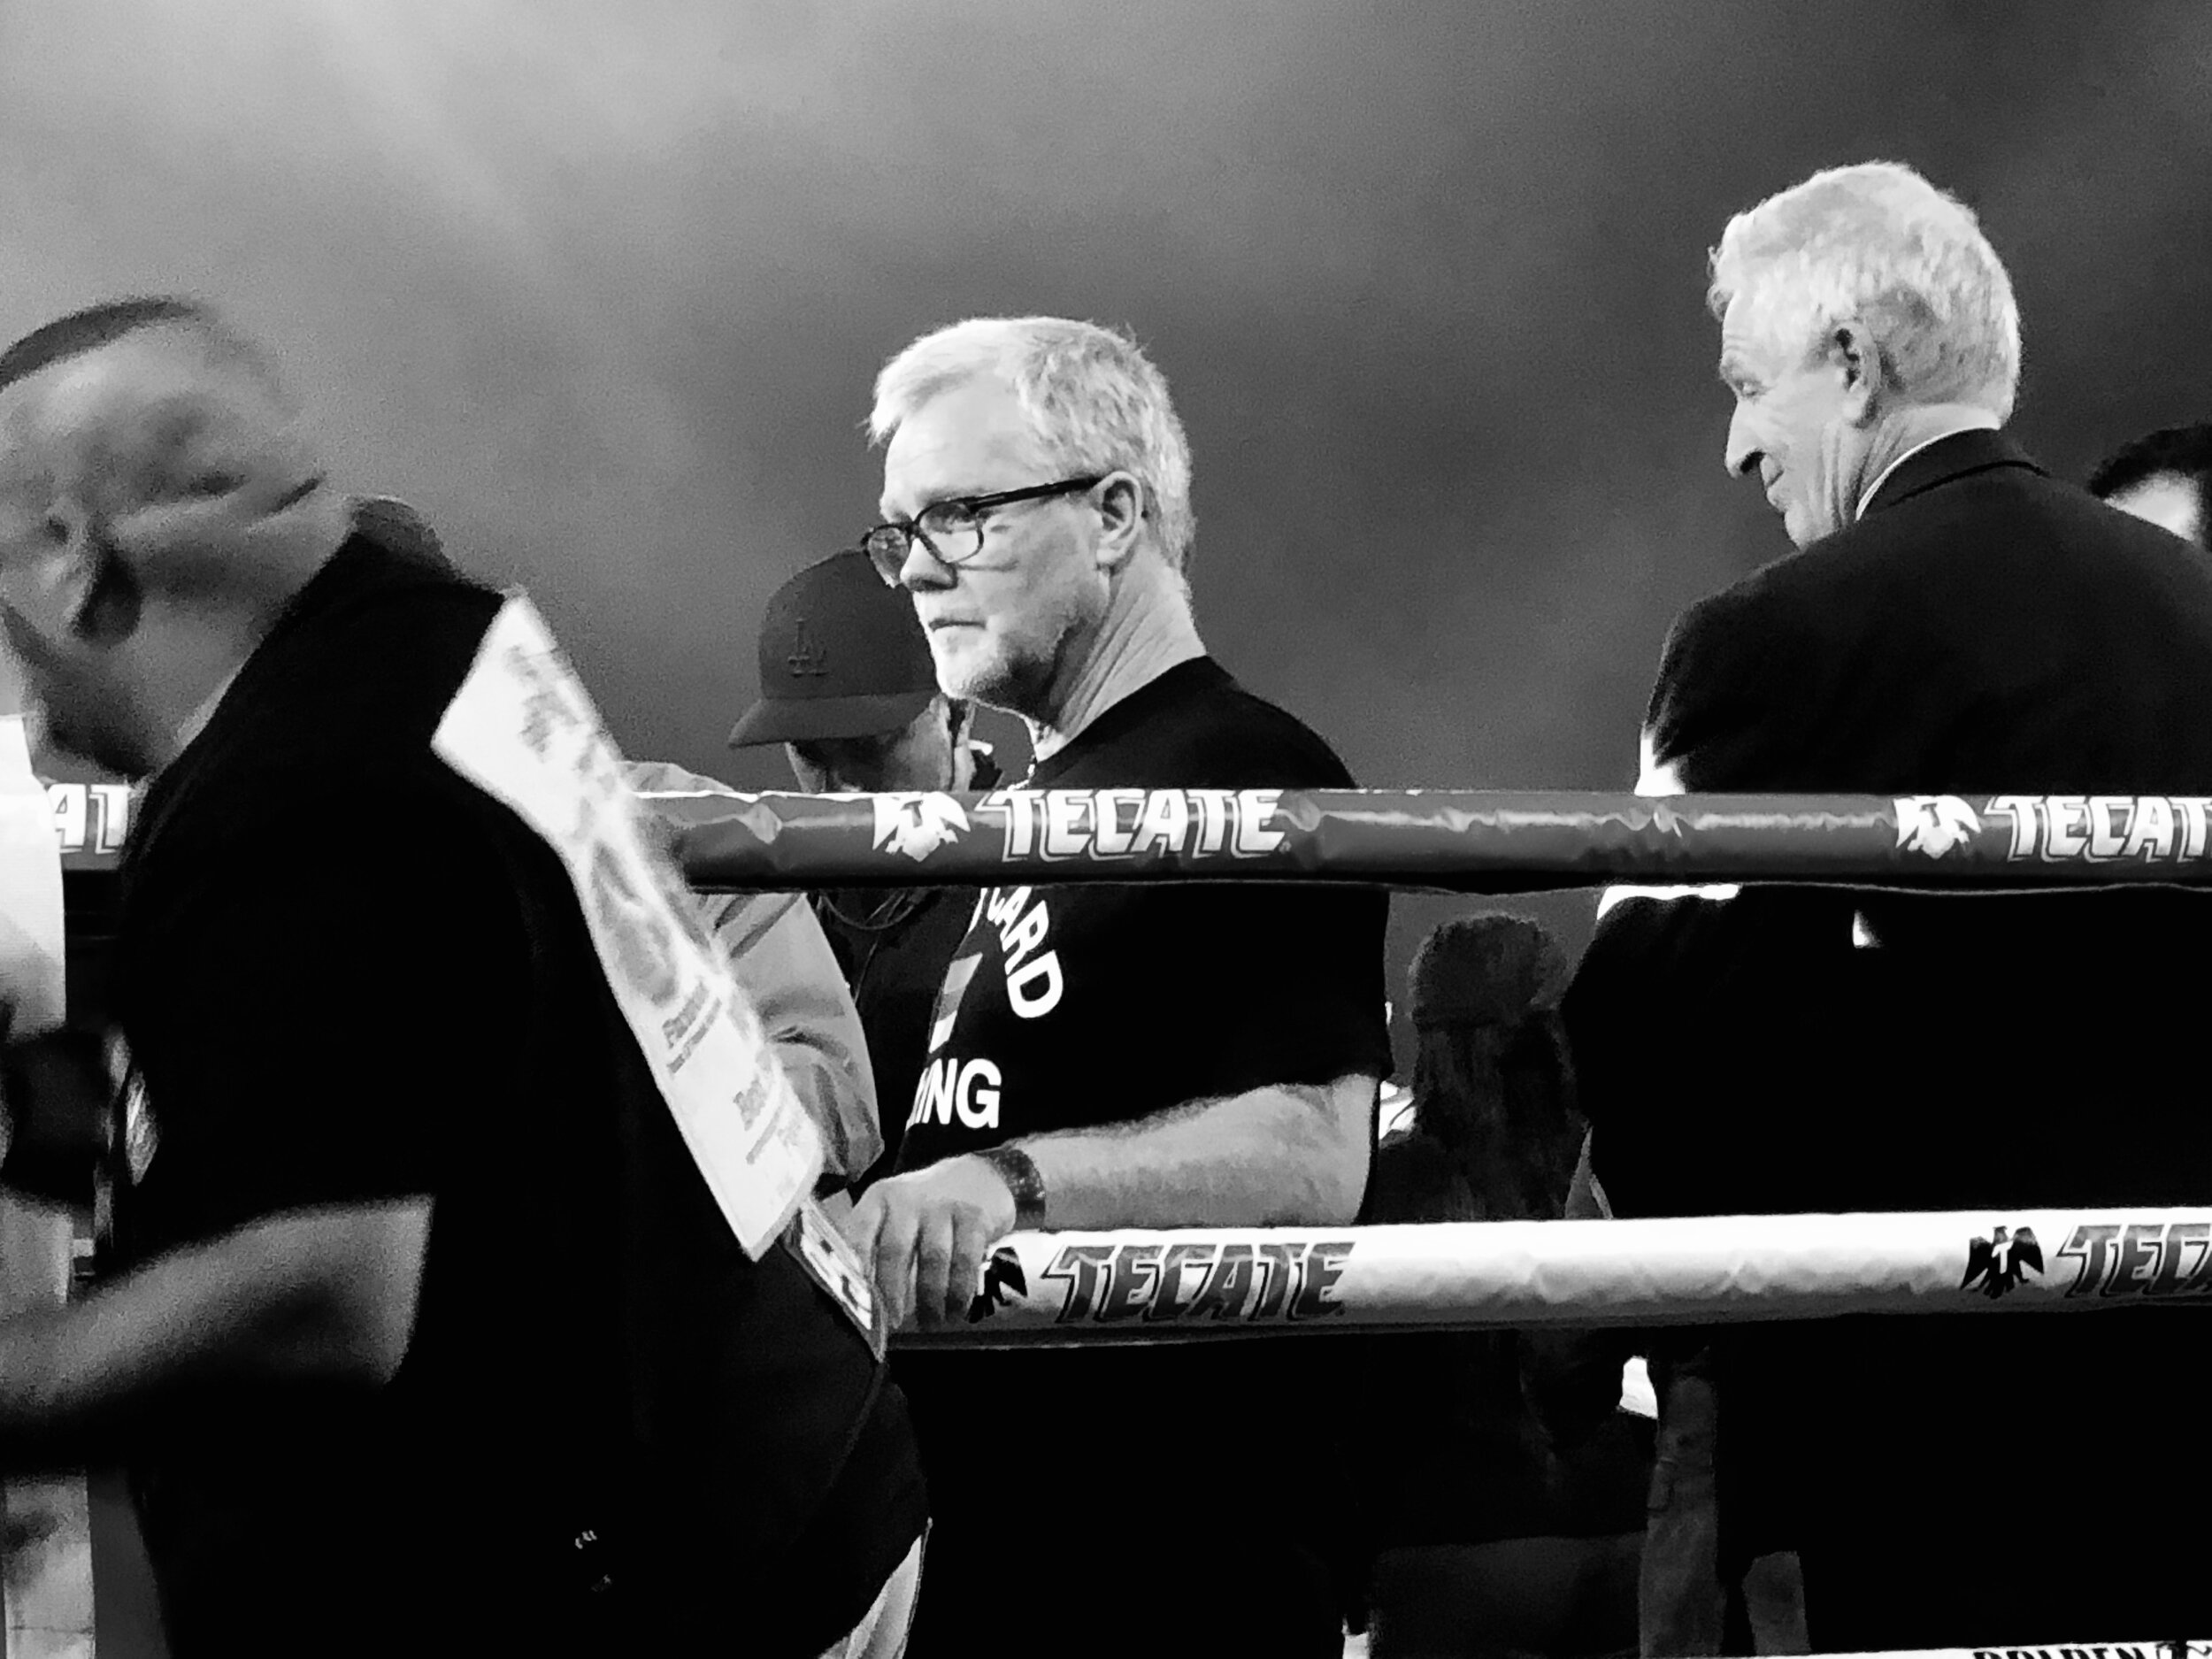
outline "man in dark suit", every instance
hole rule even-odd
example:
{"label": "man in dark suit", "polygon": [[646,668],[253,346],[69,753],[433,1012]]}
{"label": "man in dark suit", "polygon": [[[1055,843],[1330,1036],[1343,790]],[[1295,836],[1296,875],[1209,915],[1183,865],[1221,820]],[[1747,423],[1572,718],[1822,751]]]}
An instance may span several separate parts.
{"label": "man in dark suit", "polygon": [[[1644,737],[1642,792],[2199,794],[2212,784],[2212,573],[2174,556],[2170,536],[2047,476],[1997,430],[2012,411],[2019,329],[2007,276],[1969,211],[1906,168],[1881,165],[1824,173],[1732,221],[1715,253],[1711,303],[1722,324],[1722,376],[1737,397],[1725,458],[1732,474],[1758,477],[1799,550],[1686,611],[1670,637]],[[2200,1047],[2198,961],[2212,913],[2199,894],[2144,889],[1984,898],[1761,887],[1611,902],[1567,1002],[1600,1177],[1621,1215],[1981,1210],[1998,1225],[2023,1207],[2200,1204],[2212,1186],[2212,1113],[2167,1080],[2189,1075]],[[1724,1578],[1797,1554],[1812,1646],[1829,1651],[2087,1639],[2212,1610],[2212,1586],[2177,1526],[2130,1503],[2147,1485],[2196,1493],[2212,1478],[2212,1432],[2186,1410],[2138,1420],[2129,1402],[2212,1337],[2190,1310],[2167,1308],[2096,1317],[1856,1319],[1723,1330],[1709,1340],[1719,1402],[1717,1490]]]}

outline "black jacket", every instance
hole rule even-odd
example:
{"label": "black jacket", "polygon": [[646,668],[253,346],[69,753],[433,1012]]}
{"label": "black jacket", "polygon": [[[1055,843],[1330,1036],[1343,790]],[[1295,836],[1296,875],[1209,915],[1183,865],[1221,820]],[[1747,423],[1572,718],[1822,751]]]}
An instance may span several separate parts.
{"label": "black jacket", "polygon": [[[1624,1216],[1985,1209],[1997,1224],[2015,1207],[2196,1204],[2212,1192],[2212,1110],[2175,1080],[2195,1072],[2208,899],[2168,888],[1990,897],[1763,887],[1723,902],[1631,901],[1607,915],[1565,1002],[1601,1179]],[[2001,435],[1969,432],[1912,454],[1887,478],[1859,522],[1690,609],[1673,629],[1650,706],[1645,741],[1691,792],[2194,795],[2212,787],[2212,575],[2177,541],[2047,476]],[[2116,1437],[2071,1402],[2090,1376],[2158,1374],[2212,1333],[2188,1312],[2136,1317],[1934,1317],[1730,1329],[1722,1343],[1722,1517],[1740,1555],[1787,1545],[1804,1551],[1815,1645],[1968,1646],[2052,1618],[2133,1627],[2162,1602],[2161,1573],[2101,1519],[2063,1572],[2033,1571],[2015,1527],[2107,1512],[2153,1459],[2188,1484],[2212,1471],[2212,1431],[2177,1420],[2156,1443]]]}
{"label": "black jacket", "polygon": [[113,1232],[122,1268],[281,1211],[428,1194],[434,1208],[414,1327],[397,1377],[373,1394],[227,1380],[146,1432],[130,1463],[173,1652],[351,1652],[481,1645],[534,1653],[607,1650],[611,1639],[679,1651],[740,1618],[751,1653],[815,1655],[853,1624],[921,1527],[923,1497],[902,1402],[864,1341],[781,1247],[749,1261],[720,1217],[605,980],[578,897],[558,857],[511,811],[435,758],[430,740],[501,602],[440,565],[355,540],[312,580],[240,673],[204,731],[150,787],[128,850],[116,1001],[143,1088],[118,1141]]}

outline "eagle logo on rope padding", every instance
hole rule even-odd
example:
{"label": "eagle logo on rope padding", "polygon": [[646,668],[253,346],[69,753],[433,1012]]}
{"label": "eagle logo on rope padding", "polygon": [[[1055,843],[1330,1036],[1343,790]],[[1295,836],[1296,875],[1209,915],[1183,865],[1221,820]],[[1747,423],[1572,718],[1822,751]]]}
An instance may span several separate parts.
{"label": "eagle logo on rope padding", "polygon": [[873,847],[879,850],[887,850],[921,863],[941,846],[955,842],[971,826],[962,805],[949,794],[899,792],[874,795]]}
{"label": "eagle logo on rope padding", "polygon": [[979,1293],[972,1299],[966,1317],[971,1324],[988,1317],[995,1309],[1026,1296],[1025,1277],[1018,1254],[1011,1247],[1002,1247],[995,1250],[983,1271]]}
{"label": "eagle logo on rope padding", "polygon": [[1955,849],[1970,845],[1981,828],[1980,816],[1966,801],[1953,795],[1925,795],[1894,798],[1898,848],[1939,858]]}
{"label": "eagle logo on rope padding", "polygon": [[2000,1298],[2024,1282],[2025,1273],[2032,1271],[2040,1277],[2044,1268],[2043,1256],[2032,1229],[2023,1225],[2008,1234],[2006,1226],[1997,1225],[1989,1239],[1975,1238],[1970,1241],[1967,1268],[1960,1287],[1962,1291],[1978,1288],[1992,1300]]}

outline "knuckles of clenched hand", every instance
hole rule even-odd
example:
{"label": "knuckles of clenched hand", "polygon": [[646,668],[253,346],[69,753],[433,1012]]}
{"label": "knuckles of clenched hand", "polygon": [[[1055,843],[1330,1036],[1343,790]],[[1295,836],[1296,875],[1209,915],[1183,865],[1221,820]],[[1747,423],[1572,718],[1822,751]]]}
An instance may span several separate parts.
{"label": "knuckles of clenched hand", "polygon": [[869,1269],[890,1329],[902,1328],[911,1319],[925,1329],[962,1321],[977,1289],[989,1248],[1014,1228],[1017,1204],[1010,1190],[993,1165],[975,1156],[958,1156],[917,1171],[887,1178],[870,1187],[841,1224],[847,1238]]}

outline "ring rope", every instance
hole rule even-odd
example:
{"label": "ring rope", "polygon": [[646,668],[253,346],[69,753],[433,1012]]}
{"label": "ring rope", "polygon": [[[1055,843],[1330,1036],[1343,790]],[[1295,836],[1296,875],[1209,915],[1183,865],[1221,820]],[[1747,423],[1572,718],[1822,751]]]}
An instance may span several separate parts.
{"label": "ring rope", "polygon": [[2073,1310],[2212,1302],[2212,1210],[2149,1209],[1748,1217],[1405,1225],[1327,1229],[1210,1229],[1010,1234],[990,1256],[966,1322],[899,1333],[901,1346],[1031,1347],[1213,1340],[1284,1332],[1477,1330],[1546,1325],[1678,1325],[1888,1314]]}
{"label": "ring rope", "polygon": [[654,794],[652,806],[680,825],[676,840],[687,878],[703,890],[841,885],[994,885],[1014,879],[1060,883],[1172,879],[1322,880],[1470,892],[1526,890],[1629,879],[1708,884],[1766,880],[1929,889],[2028,890],[2056,885],[2197,884],[2212,880],[2212,797],[2003,795],[1892,796],[1683,795],[1486,792],[1131,789],[1043,791],[1013,789],[980,794],[792,795]]}

